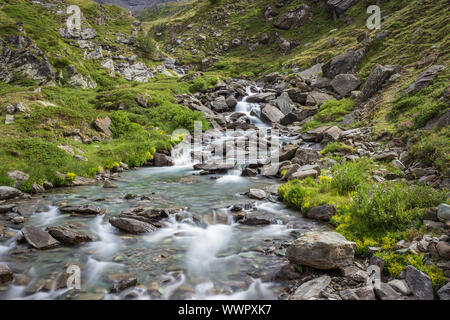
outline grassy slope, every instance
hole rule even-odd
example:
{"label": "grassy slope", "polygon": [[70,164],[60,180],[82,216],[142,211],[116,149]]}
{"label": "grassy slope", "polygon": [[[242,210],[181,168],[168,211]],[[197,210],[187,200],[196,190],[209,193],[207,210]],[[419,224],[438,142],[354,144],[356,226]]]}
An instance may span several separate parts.
{"label": "grassy slope", "polygon": [[[50,87],[43,87],[40,94],[33,92],[36,86],[32,81],[25,79],[17,79],[12,84],[0,83],[0,109],[10,103],[24,102],[32,115],[27,120],[23,114],[17,114],[15,124],[4,125],[4,112],[0,117],[0,183],[12,186],[12,181],[5,174],[12,170],[21,170],[31,175],[30,180],[20,188],[28,192],[31,184],[36,181],[40,183],[47,179],[57,185],[62,182],[56,175],[56,170],[64,173],[71,172],[85,176],[93,176],[98,170],[98,166],[109,167],[112,163],[122,161],[131,165],[141,165],[149,158],[154,146],[158,150],[171,149],[170,132],[179,127],[189,128],[193,119],[203,119],[202,115],[176,104],[172,94],[188,93],[189,83],[181,83],[174,79],[162,76],[157,77],[144,84],[127,81],[119,77],[112,78],[96,61],[82,59],[85,51],[75,46],[72,40],[62,39],[57,32],[58,28],[64,25],[64,17],[47,11],[41,6],[22,0],[12,0],[0,8],[0,37],[17,33],[15,23],[19,21],[23,22],[26,34],[43,50],[58,74],[62,72],[63,76],[58,85]],[[63,9],[68,4],[76,4],[80,6],[84,16],[83,25],[95,28],[98,34],[94,42],[114,46],[126,55],[131,55],[130,48],[114,43],[118,32],[130,34],[132,18],[126,11],[114,6],[102,6],[87,0],[62,1]],[[81,135],[91,139],[100,135],[90,126],[94,119],[108,115],[113,118],[114,140],[90,144],[79,143],[63,134],[79,128]],[[84,75],[88,75],[97,82],[98,86],[95,90],[72,89],[66,86],[64,80],[64,73],[67,65],[75,65],[78,71]],[[76,160],[56,147],[61,144],[78,148],[88,162]],[[148,101],[152,108],[142,108],[134,101],[138,93],[149,96]],[[101,15],[107,23],[97,26],[94,19]],[[126,111],[113,111],[119,103],[125,103]],[[143,61],[150,66],[155,62],[143,56]]]}

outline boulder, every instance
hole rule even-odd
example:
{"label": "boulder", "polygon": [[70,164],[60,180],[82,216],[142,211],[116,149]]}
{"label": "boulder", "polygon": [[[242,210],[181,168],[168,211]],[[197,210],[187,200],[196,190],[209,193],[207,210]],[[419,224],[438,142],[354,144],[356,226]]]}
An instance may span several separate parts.
{"label": "boulder", "polygon": [[277,150],[276,155],[278,155],[278,160],[279,162],[283,162],[289,160],[291,160],[295,155],[299,147],[295,145],[290,144],[282,147],[281,149]]}
{"label": "boulder", "polygon": [[18,189],[6,186],[0,186],[0,200],[7,200],[23,196],[23,193],[19,190]]}
{"label": "boulder", "polygon": [[308,170],[299,170],[291,175],[288,179],[289,180],[297,179],[298,180],[303,180],[309,177],[311,177],[315,178],[318,176],[318,172],[316,170],[310,169]]}
{"label": "boulder", "polygon": [[29,226],[31,227],[25,227],[21,229],[23,235],[28,244],[37,249],[41,250],[54,248],[59,246],[59,242],[55,239],[47,232],[38,228]]}
{"label": "boulder", "polygon": [[447,204],[440,204],[438,207],[438,214],[437,212],[438,218],[442,221],[450,221],[450,206]]}
{"label": "boulder", "polygon": [[343,300],[375,300],[375,294],[372,288],[370,287],[361,287],[359,288],[349,289],[341,291],[340,295]]}
{"label": "boulder", "polygon": [[226,98],[226,102],[227,106],[231,109],[235,108],[235,107],[238,103],[238,102],[235,96],[234,95],[230,95],[230,96]]}
{"label": "boulder", "polygon": [[248,193],[248,197],[252,199],[262,200],[266,198],[267,196],[266,192],[264,190],[256,189],[250,189]]}
{"label": "boulder", "polygon": [[340,139],[342,132],[342,130],[336,126],[332,126],[323,132],[323,136],[322,143],[332,142],[337,141]]}
{"label": "boulder", "polygon": [[50,227],[46,230],[51,236],[60,242],[66,245],[76,245],[85,243],[93,240],[92,237],[85,233],[77,230],[72,229],[68,227]]}
{"label": "boulder", "polygon": [[441,301],[442,300],[450,300],[450,282],[448,283],[442,287],[437,291],[437,294]]}
{"label": "boulder", "polygon": [[334,17],[336,18],[340,16],[347,11],[347,10],[358,2],[358,0],[327,0],[327,4],[332,12]]}
{"label": "boulder", "polygon": [[211,109],[216,112],[220,113],[224,112],[229,111],[230,108],[228,104],[227,103],[226,98],[223,96],[219,96],[212,102],[211,103]]}
{"label": "boulder", "polygon": [[245,177],[252,177],[257,176],[257,171],[254,169],[250,168],[246,168],[242,171],[241,175]]}
{"label": "boulder", "polygon": [[380,300],[398,300],[402,299],[402,296],[388,284],[384,283],[380,283],[380,286],[375,286],[374,290],[377,296]]}
{"label": "boulder", "polygon": [[306,103],[304,103],[308,106],[320,106],[326,102],[335,98],[331,95],[323,92],[317,91],[312,91],[307,94]]}
{"label": "boulder", "polygon": [[307,165],[311,164],[316,163],[322,158],[321,154],[317,151],[310,149],[308,149],[298,148],[295,154],[295,156],[292,160],[293,163],[301,165]]}
{"label": "boulder", "polygon": [[276,100],[276,105],[281,112],[285,115],[289,114],[292,110],[292,103],[293,103],[289,96],[290,95],[286,92],[283,92]]}
{"label": "boulder", "polygon": [[173,159],[170,157],[164,154],[156,152],[153,156],[153,162],[155,167],[162,167],[173,166],[174,164]]}
{"label": "boulder", "polygon": [[414,296],[418,300],[434,300],[434,293],[431,280],[429,276],[410,265],[408,265],[405,270],[405,279],[407,284],[411,290]]}
{"label": "boulder", "polygon": [[305,233],[292,243],[292,244],[287,250],[286,255],[291,263],[308,266],[322,270],[330,270],[349,265],[353,262],[355,243],[349,241],[343,236],[335,232],[319,232],[318,231]]}
{"label": "boulder", "polygon": [[387,283],[396,291],[402,295],[410,295],[411,293],[411,291],[408,286],[406,282],[407,281],[396,279],[392,280]]}
{"label": "boulder", "polygon": [[431,66],[419,75],[417,79],[406,89],[402,92],[406,95],[413,92],[420,90],[427,87],[433,83],[437,75],[440,70],[445,69],[445,66],[441,65],[435,65]]}
{"label": "boulder", "polygon": [[384,82],[390,78],[390,76],[398,72],[401,66],[396,65],[394,66],[390,65],[384,66],[377,63],[373,68],[370,74],[365,83],[361,92],[358,96],[358,101],[363,102],[370,98],[374,95],[381,89]]}
{"label": "boulder", "polygon": [[84,204],[86,205],[82,205],[76,206],[77,205],[71,206],[70,205],[59,207],[59,209],[62,213],[69,214],[91,215],[102,215],[104,214],[106,210],[102,209],[101,207],[90,204]]}
{"label": "boulder", "polygon": [[269,92],[265,92],[267,93],[258,93],[247,97],[246,102],[251,103],[264,103],[269,101],[275,99],[276,96],[275,93]]}
{"label": "boulder", "polygon": [[4,263],[0,263],[0,285],[2,285],[10,282],[14,280],[14,275],[10,268],[9,268],[7,264]]}
{"label": "boulder", "polygon": [[358,64],[359,64],[367,52],[367,48],[365,47],[356,50],[351,50],[347,52],[340,55],[334,57],[328,61],[322,66],[322,70],[324,77],[328,78],[333,79],[339,74],[351,74],[356,72]]}
{"label": "boulder", "polygon": [[345,97],[349,95],[350,93],[358,88],[361,83],[360,79],[354,75],[352,74],[339,74],[335,76],[335,77],[330,83],[335,92],[337,92],[341,97]]}
{"label": "boulder", "polygon": [[312,300],[318,298],[322,292],[326,289],[331,282],[331,278],[326,275],[321,277],[311,280],[302,284],[295,292],[291,297],[290,300]]}
{"label": "boulder", "polygon": [[45,188],[37,183],[35,181],[32,185],[31,190],[32,188],[32,193],[35,194],[43,193],[45,192]]}
{"label": "boulder", "polygon": [[273,123],[278,123],[285,116],[280,110],[275,107],[271,105],[267,105],[262,109],[261,114],[261,119],[266,122]]}
{"label": "boulder", "polygon": [[275,23],[275,27],[285,30],[295,27],[301,27],[304,23],[312,18],[312,15],[308,6],[305,5],[290,11],[289,11],[280,16]]}
{"label": "boulder", "polygon": [[128,233],[135,234],[149,233],[154,231],[158,229],[157,228],[151,224],[134,219],[121,217],[114,217],[110,219],[109,218],[109,222],[115,227],[122,231],[124,231]]}
{"label": "boulder", "polygon": [[8,172],[8,178],[13,179],[15,182],[15,188],[19,188],[22,184],[23,182],[28,180],[29,179],[29,175],[21,171],[15,170],[17,171]]}
{"label": "boulder", "polygon": [[240,220],[239,223],[245,225],[250,225],[254,226],[263,225],[268,225],[272,223],[269,220],[256,217],[249,217],[242,220]]}
{"label": "boulder", "polygon": [[110,118],[108,116],[104,118],[98,118],[94,121],[93,126],[94,124],[95,129],[103,133],[109,137],[112,136],[112,133],[110,129],[111,123],[112,123]]}
{"label": "boulder", "polygon": [[307,215],[308,218],[327,222],[329,221],[331,217],[337,214],[337,210],[335,206],[333,205],[321,205],[308,210]]}

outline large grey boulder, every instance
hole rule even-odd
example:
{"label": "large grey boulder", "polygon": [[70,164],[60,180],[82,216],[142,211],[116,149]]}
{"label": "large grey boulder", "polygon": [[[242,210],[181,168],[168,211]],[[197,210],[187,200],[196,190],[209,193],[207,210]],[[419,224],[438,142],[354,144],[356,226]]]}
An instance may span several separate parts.
{"label": "large grey boulder", "polygon": [[225,97],[223,96],[218,96],[211,104],[211,108],[213,111],[221,113],[224,112],[228,111],[230,109],[229,105],[228,105]]}
{"label": "large grey boulder", "polygon": [[15,188],[10,187],[6,186],[0,186],[0,200],[7,200],[12,199],[17,197],[21,197],[23,194],[21,191]]}
{"label": "large grey boulder", "polygon": [[283,92],[277,99],[276,101],[276,105],[284,115],[285,115],[289,114],[292,110],[292,106],[293,102],[290,98],[288,93],[287,92]]}
{"label": "large grey boulder", "polygon": [[316,163],[322,158],[322,156],[318,151],[310,149],[298,148],[295,154],[295,156],[292,160],[292,164],[293,163],[301,165],[307,165],[311,164]]}
{"label": "large grey boulder", "polygon": [[260,103],[267,102],[271,100],[275,99],[276,96],[275,93],[269,92],[265,92],[267,93],[260,93],[252,95],[247,97],[246,102],[251,103]]}
{"label": "large grey boulder", "polygon": [[380,283],[380,287],[375,286],[374,290],[377,296],[380,300],[398,300],[402,299],[402,296],[388,284],[384,283]]}
{"label": "large grey boulder", "polygon": [[394,66],[390,65],[384,66],[377,63],[372,70],[369,76],[366,81],[362,90],[358,97],[358,101],[365,101],[370,98],[374,95],[381,89],[384,82],[390,78],[390,76],[398,72],[401,66],[395,65]]}
{"label": "large grey boulder", "polygon": [[431,280],[429,276],[410,265],[409,264],[405,270],[406,275],[405,280],[407,284],[411,290],[415,298],[419,300],[434,300],[434,293]]}
{"label": "large grey boulder", "polygon": [[450,221],[450,206],[447,204],[440,204],[438,207],[438,218],[442,221]]}
{"label": "large grey boulder", "polygon": [[442,300],[450,300],[450,282],[444,286],[440,288],[437,292],[437,294],[441,301]]}
{"label": "large grey boulder", "polygon": [[326,275],[321,277],[314,279],[302,284],[295,292],[289,300],[313,300],[319,297],[322,292],[326,289],[331,282],[331,278]]}
{"label": "large grey boulder", "polygon": [[361,83],[360,79],[356,76],[352,74],[339,74],[331,81],[331,85],[336,92],[342,97],[346,97],[347,96],[353,91],[357,89]]}
{"label": "large grey boulder", "polygon": [[154,166],[158,167],[162,167],[173,166],[174,164],[174,162],[172,158],[164,154],[156,152],[153,156]]}
{"label": "large grey boulder", "polygon": [[313,208],[309,210],[306,214],[308,218],[328,222],[332,216],[333,217],[337,212],[337,208],[333,205],[322,205]]}
{"label": "large grey boulder", "polygon": [[59,242],[55,239],[47,232],[36,227],[28,226],[30,227],[25,227],[21,229],[23,235],[28,244],[37,249],[42,250],[54,248],[59,246]]}
{"label": "large grey boulder", "polygon": [[327,62],[322,66],[322,70],[324,77],[332,79],[339,74],[344,74],[355,73],[358,65],[361,61],[367,52],[367,48],[364,47],[357,50],[351,50],[347,52],[340,55],[334,57]]}
{"label": "large grey boulder", "polygon": [[273,123],[279,123],[281,119],[283,119],[285,115],[277,108],[271,105],[267,105],[262,109],[261,114],[261,119],[266,122]]}
{"label": "large grey boulder", "polygon": [[318,231],[305,233],[292,243],[292,244],[287,250],[286,255],[291,263],[308,266],[322,270],[330,270],[349,265],[353,262],[354,256],[354,249],[356,244],[347,240],[344,236],[336,232],[319,232]]}

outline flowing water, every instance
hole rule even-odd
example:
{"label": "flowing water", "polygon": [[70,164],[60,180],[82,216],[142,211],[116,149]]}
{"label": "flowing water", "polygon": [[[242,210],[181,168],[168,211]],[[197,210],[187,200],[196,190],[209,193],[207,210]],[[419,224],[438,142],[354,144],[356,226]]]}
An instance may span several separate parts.
{"label": "flowing water", "polygon": [[[278,297],[283,285],[273,281],[274,274],[286,263],[283,246],[303,232],[324,227],[301,217],[275,200],[256,201],[257,217],[267,217],[277,223],[266,226],[247,226],[234,222],[229,208],[232,204],[253,202],[243,194],[251,188],[264,189],[274,185],[278,181],[261,177],[244,178],[239,167],[218,178],[195,174],[190,157],[180,146],[173,151],[176,166],[164,168],[147,168],[129,171],[121,175],[117,189],[104,189],[98,186],[58,189],[51,193],[22,204],[28,213],[26,225],[44,227],[68,224],[73,224],[95,236],[95,241],[83,245],[71,247],[65,246],[49,250],[34,250],[16,241],[19,236],[19,228],[7,230],[15,236],[0,244],[0,261],[7,263],[16,274],[24,274],[32,280],[28,285],[15,284],[0,288],[0,299],[123,299],[127,298],[142,299],[272,299]],[[162,229],[147,235],[136,236],[122,233],[108,223],[108,219],[124,210],[138,205],[157,208],[185,207],[184,219],[169,218]],[[53,279],[73,264],[81,266],[81,291],[76,295],[70,290],[42,289],[48,279]],[[61,214],[57,207],[64,204],[79,204],[93,203],[108,210],[104,216],[84,217]],[[112,282],[128,275],[137,276],[139,286],[116,294],[108,293]],[[268,128],[255,114],[260,114],[259,105],[247,103],[245,98],[236,107],[236,112],[246,113],[255,125],[261,128]],[[126,194],[145,195],[147,200],[123,199]],[[194,223],[195,217],[203,217],[206,224]]]}

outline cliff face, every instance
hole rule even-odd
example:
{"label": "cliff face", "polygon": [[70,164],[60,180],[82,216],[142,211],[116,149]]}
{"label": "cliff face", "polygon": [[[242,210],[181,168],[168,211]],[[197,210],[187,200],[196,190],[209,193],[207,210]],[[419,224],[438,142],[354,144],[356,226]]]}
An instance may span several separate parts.
{"label": "cliff face", "polygon": [[136,11],[142,10],[148,7],[150,7],[161,3],[172,2],[174,1],[172,0],[93,0],[96,2],[104,4],[112,4],[120,6],[125,9],[133,12]]}

